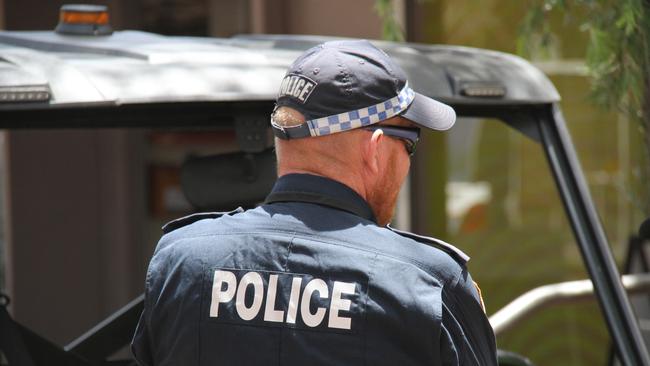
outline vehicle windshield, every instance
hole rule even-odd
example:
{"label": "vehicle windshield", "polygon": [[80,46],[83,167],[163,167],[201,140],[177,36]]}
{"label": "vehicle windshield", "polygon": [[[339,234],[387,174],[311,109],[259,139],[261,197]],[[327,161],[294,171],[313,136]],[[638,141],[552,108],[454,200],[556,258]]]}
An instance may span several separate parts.
{"label": "vehicle windshield", "polygon": [[[539,144],[497,120],[473,118],[461,118],[447,136],[447,239],[470,254],[469,269],[482,290],[488,315],[492,315],[520,295],[536,287],[553,283],[589,278],[543,151]],[[536,364],[608,365],[611,343],[606,325],[595,300],[552,305],[497,335],[498,348],[510,350],[526,356]],[[618,167],[630,157],[623,152],[616,137],[592,135],[579,120],[569,125],[574,135],[590,134],[592,146],[577,146],[594,201],[601,216],[616,258],[620,264],[627,249],[628,235],[634,231],[630,224],[634,209],[633,203],[621,188]],[[595,159],[603,158],[604,151],[618,147],[618,154],[611,158],[612,170],[591,170],[591,166],[602,167],[602,162],[594,164]],[[599,122],[591,122],[591,128]]]}
{"label": "vehicle windshield", "polygon": [[[188,156],[229,153],[238,149],[231,132],[196,130],[100,129],[96,130],[43,130],[10,132],[13,143],[7,149],[15,169],[12,176],[12,205],[38,207],[36,211],[15,211],[12,220],[15,227],[14,238],[33,250],[21,257],[25,263],[33,263],[36,247],[45,260],[64,260],[58,248],[65,243],[81,253],[69,262],[70,271],[57,270],[49,276],[76,279],[68,282],[70,289],[52,289],[59,294],[83,287],[78,278],[83,273],[77,264],[93,258],[97,266],[104,261],[90,255],[99,249],[114,256],[115,266],[107,266],[94,275],[98,278],[112,278],[102,283],[106,290],[116,291],[124,283],[112,280],[128,272],[124,280],[143,278],[146,263],[160,234],[160,226],[167,221],[194,211],[183,195],[180,183],[180,166]],[[445,193],[446,230],[435,235],[459,247],[470,256],[469,269],[482,291],[488,316],[493,314],[518,296],[536,287],[558,282],[589,278],[541,146],[499,120],[461,117],[454,128],[444,134],[447,155]],[[609,335],[596,300],[571,304],[553,305],[497,335],[499,348],[521,353],[538,365],[553,364],[590,365],[607,363],[610,350]],[[633,232],[633,204],[619,184],[619,168],[609,171],[597,170],[603,163],[595,162],[614,146],[620,150],[611,163],[621,167],[629,157],[619,145],[619,137],[600,134],[578,123],[570,123],[571,133],[579,137],[588,133],[591,145],[576,145],[596,205],[619,263],[625,255],[628,235]],[[77,317],[79,321],[70,321],[63,336],[55,339],[62,343],[79,334],[140,293],[142,284],[137,282],[122,297]],[[73,239],[69,237],[68,217],[52,214],[62,210],[80,213],[75,222],[120,229],[109,233],[81,232]],[[34,220],[48,224],[48,230],[27,230]],[[31,273],[36,266],[15,267]],[[103,209],[83,212],[85,205]],[[74,303],[76,307],[91,308],[85,303]],[[64,166],[58,163],[63,156],[68,163]],[[87,189],[98,184],[99,189]]]}

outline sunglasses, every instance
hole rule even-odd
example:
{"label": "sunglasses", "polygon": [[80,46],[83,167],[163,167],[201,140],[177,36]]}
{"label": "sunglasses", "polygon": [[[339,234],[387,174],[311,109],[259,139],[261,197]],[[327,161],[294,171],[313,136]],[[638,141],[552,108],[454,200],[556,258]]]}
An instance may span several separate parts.
{"label": "sunglasses", "polygon": [[375,131],[381,129],[385,135],[398,139],[402,140],[404,142],[406,150],[409,156],[411,156],[415,153],[417,144],[419,140],[420,132],[420,128],[410,127],[405,127],[390,125],[372,125],[363,127],[364,130]]}

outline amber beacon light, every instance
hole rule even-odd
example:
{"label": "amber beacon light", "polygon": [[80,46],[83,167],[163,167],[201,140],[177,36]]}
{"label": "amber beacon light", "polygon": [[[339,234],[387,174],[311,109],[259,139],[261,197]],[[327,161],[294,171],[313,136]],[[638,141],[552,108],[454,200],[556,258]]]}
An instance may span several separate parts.
{"label": "amber beacon light", "polygon": [[77,35],[88,35],[95,36],[110,35],[113,31],[109,21],[109,14],[106,6],[100,5],[70,5],[63,5],[60,10],[60,15],[59,22],[55,30],[58,34]]}

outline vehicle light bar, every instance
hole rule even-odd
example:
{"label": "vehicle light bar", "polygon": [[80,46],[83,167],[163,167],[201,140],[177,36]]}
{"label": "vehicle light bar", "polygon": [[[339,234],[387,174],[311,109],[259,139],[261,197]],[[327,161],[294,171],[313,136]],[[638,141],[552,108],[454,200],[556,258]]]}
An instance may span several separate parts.
{"label": "vehicle light bar", "polygon": [[51,99],[51,93],[48,86],[15,86],[13,87],[0,87],[0,103],[12,103],[47,102]]}
{"label": "vehicle light bar", "polygon": [[506,89],[504,86],[496,84],[476,83],[465,83],[462,87],[460,91],[462,95],[470,97],[489,98],[500,98],[506,96]]}
{"label": "vehicle light bar", "polygon": [[60,13],[60,19],[55,31],[60,34],[81,35],[109,35],[113,33],[112,27],[109,22],[109,14],[106,6],[100,5],[87,5],[70,4],[61,6]]}

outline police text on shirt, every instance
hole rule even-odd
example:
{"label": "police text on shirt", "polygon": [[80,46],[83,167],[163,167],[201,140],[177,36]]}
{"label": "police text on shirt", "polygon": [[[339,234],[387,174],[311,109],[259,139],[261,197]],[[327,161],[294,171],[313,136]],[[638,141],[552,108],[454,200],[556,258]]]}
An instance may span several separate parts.
{"label": "police text on shirt", "polygon": [[351,314],[353,304],[358,297],[356,283],[323,279],[301,274],[261,271],[252,271],[229,269],[215,269],[213,273],[209,313],[209,317],[256,323],[260,325],[271,325],[268,323],[281,323],[298,327],[319,328],[325,327],[331,329],[351,330],[353,325]]}

